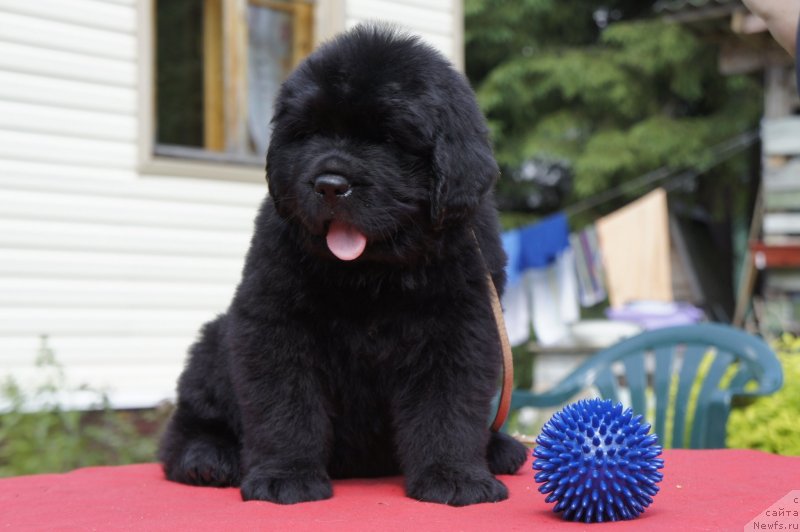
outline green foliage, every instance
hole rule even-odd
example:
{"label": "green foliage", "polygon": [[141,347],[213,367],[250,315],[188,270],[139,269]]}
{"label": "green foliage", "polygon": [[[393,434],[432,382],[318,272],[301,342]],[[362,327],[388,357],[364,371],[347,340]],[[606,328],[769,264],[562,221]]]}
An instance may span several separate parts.
{"label": "green foliage", "polygon": [[[151,436],[142,436],[140,429],[142,425],[156,425],[164,413],[155,411],[144,414],[112,410],[104,394],[86,387],[70,388],[67,384],[62,367],[56,362],[50,350],[43,348],[36,362],[37,370],[44,378],[32,393],[26,394],[15,380],[8,378],[0,387],[0,477],[49,472],[63,472],[79,467],[152,461],[155,456],[156,440]],[[64,409],[58,400],[75,393],[90,394],[95,400],[97,409],[89,412]]]}
{"label": "green foliage", "polygon": [[[570,46],[580,46],[596,41],[600,31],[593,17],[598,10],[598,2],[590,0],[571,0],[568,4],[560,0],[465,0],[467,74],[472,80],[481,80],[495,67],[516,55],[534,55],[554,43]],[[608,12],[615,12],[617,16],[636,16],[649,11],[651,3],[638,0],[609,0],[603,3]]]}
{"label": "green foliage", "polygon": [[784,383],[782,388],[773,395],[758,398],[747,406],[733,409],[728,422],[727,445],[732,448],[751,448],[784,455],[800,455],[800,392],[800,388],[797,384],[800,380],[800,338],[785,335],[775,346],[784,371]]}
{"label": "green foliage", "polygon": [[[507,169],[515,169],[526,159],[569,161],[575,176],[575,199],[585,198],[660,167],[705,166],[708,148],[756,126],[761,111],[761,90],[758,81],[744,76],[723,77],[717,70],[718,50],[680,25],[641,16],[651,14],[652,2],[606,2],[606,8],[619,19],[601,30],[595,22],[599,4],[582,0],[568,3],[554,0],[467,0],[466,7],[467,71],[491,127],[498,161]],[[720,178],[736,174],[730,166],[719,170]]]}

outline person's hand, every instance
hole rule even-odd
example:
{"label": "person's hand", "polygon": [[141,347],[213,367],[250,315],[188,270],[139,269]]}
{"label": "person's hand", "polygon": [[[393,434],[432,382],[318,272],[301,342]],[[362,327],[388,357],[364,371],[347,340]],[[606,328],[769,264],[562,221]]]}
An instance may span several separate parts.
{"label": "person's hand", "polygon": [[778,43],[793,56],[795,55],[798,20],[800,16],[800,0],[743,0],[743,2],[750,11],[761,18],[766,22],[770,32]]}

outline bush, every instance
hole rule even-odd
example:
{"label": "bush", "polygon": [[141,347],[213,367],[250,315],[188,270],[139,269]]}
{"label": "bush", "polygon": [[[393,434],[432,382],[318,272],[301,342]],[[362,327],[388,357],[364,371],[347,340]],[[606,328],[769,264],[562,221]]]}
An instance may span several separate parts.
{"label": "bush", "polygon": [[759,397],[747,406],[733,409],[728,422],[727,431],[727,445],[731,448],[751,448],[784,455],[800,455],[800,386],[796,383],[800,382],[800,338],[785,334],[775,345],[784,373],[784,383],[781,389],[771,396]]}
{"label": "bush", "polygon": [[[43,348],[36,362],[38,372],[45,377],[31,393],[27,394],[12,377],[0,384],[0,477],[49,472],[62,472],[85,466],[126,464],[154,460],[156,447],[155,427],[160,426],[166,412],[162,410],[138,412],[113,410],[104,393],[85,386],[68,388],[62,367],[57,362],[49,349]],[[77,393],[93,397],[94,409],[90,411],[69,410],[61,406],[62,399]]]}

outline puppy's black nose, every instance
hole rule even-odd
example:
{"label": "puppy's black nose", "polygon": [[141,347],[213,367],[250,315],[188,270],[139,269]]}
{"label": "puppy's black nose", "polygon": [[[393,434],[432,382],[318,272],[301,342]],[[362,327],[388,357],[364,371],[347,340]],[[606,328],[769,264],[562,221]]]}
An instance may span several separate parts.
{"label": "puppy's black nose", "polygon": [[324,174],[317,177],[314,181],[314,188],[315,192],[323,196],[327,200],[334,200],[340,197],[345,196],[351,191],[351,186],[348,180],[342,176],[334,174]]}

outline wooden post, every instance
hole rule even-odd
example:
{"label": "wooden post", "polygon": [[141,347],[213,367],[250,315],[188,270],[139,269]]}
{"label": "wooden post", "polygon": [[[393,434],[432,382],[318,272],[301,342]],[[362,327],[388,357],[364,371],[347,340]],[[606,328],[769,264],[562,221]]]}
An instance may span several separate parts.
{"label": "wooden post", "polygon": [[755,203],[755,208],[748,237],[748,247],[745,253],[745,262],[738,289],[733,320],[732,324],[737,327],[743,327],[747,313],[751,303],[753,292],[757,278],[758,273],[755,262],[755,258],[749,246],[750,242],[755,242],[758,238],[763,226],[764,209],[763,202],[763,189],[759,188]]}

